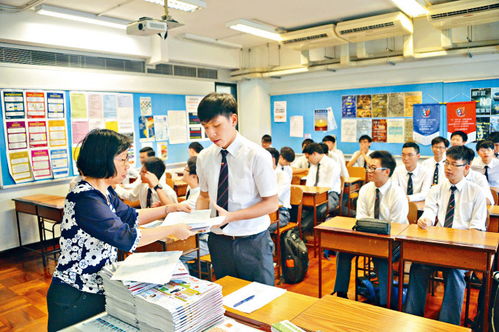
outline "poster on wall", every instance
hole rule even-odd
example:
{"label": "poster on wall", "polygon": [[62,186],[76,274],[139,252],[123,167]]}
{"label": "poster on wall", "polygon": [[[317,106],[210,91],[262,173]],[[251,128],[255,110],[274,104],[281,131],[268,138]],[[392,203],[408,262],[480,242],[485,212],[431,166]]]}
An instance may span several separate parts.
{"label": "poster on wall", "polygon": [[50,152],[50,157],[52,172],[54,178],[60,178],[69,176],[68,154],[67,149],[52,149]]}
{"label": "poster on wall", "polygon": [[140,99],[140,114],[143,116],[152,115],[152,104],[151,97],[141,96]]}
{"label": "poster on wall", "polygon": [[287,117],[286,112],[287,114],[287,102],[285,101],[274,101],[274,122],[286,122]]}
{"label": "poster on wall", "polygon": [[28,148],[26,128],[26,123],[23,121],[10,121],[6,123],[7,141],[7,150],[15,150],[24,149]]}
{"label": "poster on wall", "polygon": [[355,95],[348,95],[346,96],[342,96],[342,117],[345,118],[355,118],[356,116],[356,112],[357,96]]}
{"label": "poster on wall", "polygon": [[157,141],[161,141],[168,140],[168,129],[167,116],[165,115],[160,115],[158,116],[154,116],[154,118],[155,136]]}
{"label": "poster on wall", "polygon": [[18,183],[28,182],[33,180],[33,177],[30,164],[29,154],[27,150],[16,152],[8,152],[8,159],[9,171],[15,182]]}
{"label": "poster on wall", "polygon": [[422,102],[422,94],[421,90],[416,92],[405,92],[404,95],[404,116],[407,117],[412,117],[413,115],[413,105],[416,104],[421,104]]}
{"label": "poster on wall", "polygon": [[362,118],[368,118],[372,117],[371,102],[371,95],[361,95],[357,96],[357,117]]}
{"label": "poster on wall", "polygon": [[387,120],[385,119],[374,119],[372,125],[372,136],[373,142],[386,142],[387,140]]}
{"label": "poster on wall", "polygon": [[476,115],[491,115],[491,107],[492,103],[491,94],[491,88],[475,88],[470,90],[470,99],[476,102]]}
{"label": "poster on wall", "polygon": [[156,151],[158,155],[158,159],[159,158],[162,160],[167,160],[168,158],[168,147],[166,142],[158,142]]}
{"label": "poster on wall", "polygon": [[48,118],[61,119],[65,118],[65,112],[64,93],[62,92],[48,92],[46,93],[47,103],[47,113]]}
{"label": "poster on wall", "polygon": [[404,137],[405,135],[404,141],[407,142],[413,142],[414,140],[413,134],[414,130],[413,119],[406,119],[408,118],[404,119]]}
{"label": "poster on wall", "polygon": [[45,121],[28,121],[29,148],[33,148],[46,147],[48,146],[47,133],[47,127]]}
{"label": "poster on wall", "polygon": [[169,136],[170,144],[174,144],[185,143],[188,141],[187,118],[187,111],[167,111],[168,120],[168,124]]}
{"label": "poster on wall", "polygon": [[499,88],[491,88],[491,115],[499,115]]}
{"label": "poster on wall", "polygon": [[103,111],[104,119],[108,119],[113,120],[117,118],[117,112],[116,95],[112,94],[104,94],[103,97]]}
{"label": "poster on wall", "polygon": [[488,138],[488,136],[490,132],[490,117],[485,117],[481,116],[483,117],[478,117],[476,118],[477,124],[476,122],[477,128],[477,140],[482,140]]}
{"label": "poster on wall", "polygon": [[404,94],[402,93],[389,93],[388,96],[388,117],[403,117],[404,115]]}
{"label": "poster on wall", "polygon": [[87,109],[87,98],[85,93],[75,92],[71,92],[70,95],[71,120],[80,119],[86,119],[88,118]]}
{"label": "poster on wall", "polygon": [[414,104],[413,107],[413,114],[414,132],[413,137],[416,143],[426,145],[430,145],[433,138],[439,136],[440,128],[440,116],[441,104]]}
{"label": "poster on wall", "polygon": [[471,101],[469,102],[455,102],[447,103],[446,107],[447,115],[447,129],[448,133],[447,137],[450,141],[450,135],[455,131],[461,131],[465,132],[468,136],[468,142],[476,141],[476,102]]}
{"label": "poster on wall", "polygon": [[67,145],[66,124],[64,120],[49,120],[48,123],[49,139],[49,143],[50,147],[62,147]]}
{"label": "poster on wall", "polygon": [[316,109],[318,110],[314,110],[314,131],[328,131],[328,110],[326,109]]}
{"label": "poster on wall", "polygon": [[155,138],[154,121],[154,117],[152,116],[140,116],[139,119],[139,137],[141,142],[148,141],[153,141]]}
{"label": "poster on wall", "polygon": [[89,119],[96,120],[103,120],[104,117],[103,112],[103,98],[102,94],[96,93],[90,93],[87,95],[88,111],[88,115]]}
{"label": "poster on wall", "polygon": [[300,138],[304,136],[304,127],[303,116],[291,116],[290,119],[290,137],[300,137]]}
{"label": "poster on wall", "polygon": [[200,126],[189,126],[189,140],[193,141],[200,140],[203,138],[202,135],[202,127]]}
{"label": "poster on wall", "polygon": [[499,131],[499,116],[492,116],[490,119],[490,132],[495,132]]}
{"label": "poster on wall", "polygon": [[48,179],[52,177],[50,166],[49,155],[49,151],[45,149],[43,150],[32,150],[31,153],[32,172],[35,180],[39,180]]}
{"label": "poster on wall", "polygon": [[341,141],[344,142],[357,142],[357,123],[356,119],[342,119],[341,124]]}
{"label": "poster on wall", "polygon": [[331,107],[329,107],[327,108],[328,126],[328,131],[336,130],[337,129],[337,125],[336,120],[334,116],[333,111]]}
{"label": "poster on wall", "polygon": [[387,119],[387,143],[404,143],[404,119]]}
{"label": "poster on wall", "polygon": [[387,117],[388,98],[388,94],[373,94],[372,97],[372,117],[375,118],[382,118]]}
{"label": "poster on wall", "polygon": [[26,107],[27,117],[32,119],[41,118],[46,118],[45,96],[45,92],[41,91],[25,91],[26,100]]}
{"label": "poster on wall", "polygon": [[356,137],[355,141],[358,141],[359,137],[363,135],[367,135],[371,136],[372,134],[372,120],[370,119],[357,119],[356,122],[357,122],[356,133]]}
{"label": "poster on wall", "polygon": [[3,90],[2,93],[2,102],[4,113],[4,119],[25,119],[24,95],[23,91],[19,91]]}

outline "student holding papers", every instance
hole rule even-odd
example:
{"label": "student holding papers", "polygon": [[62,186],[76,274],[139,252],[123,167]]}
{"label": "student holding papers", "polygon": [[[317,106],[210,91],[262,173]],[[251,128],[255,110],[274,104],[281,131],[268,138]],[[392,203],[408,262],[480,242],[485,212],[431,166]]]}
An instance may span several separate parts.
{"label": "student holding papers", "polygon": [[60,248],[61,252],[47,296],[48,314],[48,331],[57,331],[104,311],[104,301],[102,281],[98,274],[104,266],[116,262],[118,249],[132,253],[136,248],[170,236],[180,239],[185,239],[194,235],[186,225],[159,226],[154,229],[141,229],[137,227],[164,217],[170,212],[191,210],[187,205],[170,205],[137,211],[123,203],[111,187],[123,181],[130,166],[128,160],[128,150],[131,145],[126,136],[107,129],[94,129],[83,140],[77,162],[77,166],[85,180],[80,181],[66,197],[63,220],[61,226]]}

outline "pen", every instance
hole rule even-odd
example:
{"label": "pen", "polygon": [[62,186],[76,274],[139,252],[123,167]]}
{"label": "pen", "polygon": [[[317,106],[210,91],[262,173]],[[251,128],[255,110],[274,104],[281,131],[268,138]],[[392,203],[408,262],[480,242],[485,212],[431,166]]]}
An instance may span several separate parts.
{"label": "pen", "polygon": [[234,308],[244,303],[249,301],[255,297],[255,295],[252,295],[238,302],[233,306]]}

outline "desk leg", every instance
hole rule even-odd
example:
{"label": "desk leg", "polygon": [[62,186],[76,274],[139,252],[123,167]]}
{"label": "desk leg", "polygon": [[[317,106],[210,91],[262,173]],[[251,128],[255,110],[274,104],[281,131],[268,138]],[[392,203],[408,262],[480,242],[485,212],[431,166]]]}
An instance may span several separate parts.
{"label": "desk leg", "polygon": [[[319,286],[318,284],[319,290],[319,298],[322,298],[322,254],[319,254],[318,257],[318,264],[319,272],[318,270],[319,280]],[[321,231],[317,231],[318,235],[319,247],[319,249],[322,253],[321,242]]]}
{"label": "desk leg", "polygon": [[22,242],[20,226],[19,213],[16,209],[16,215],[17,227],[19,243],[19,247],[22,247]]}
{"label": "desk leg", "polygon": [[402,304],[403,298],[403,294],[404,274],[404,268],[405,262],[403,258],[403,243],[400,243],[400,253],[399,268],[399,272],[398,293],[398,311],[402,311],[403,309],[403,302]]}
{"label": "desk leg", "polygon": [[389,241],[388,264],[388,270],[387,285],[388,283],[387,290],[387,308],[390,309],[391,307],[391,296],[393,280],[393,268],[392,264],[393,256],[392,248],[393,246],[392,241]]}
{"label": "desk leg", "polygon": [[484,273],[483,280],[484,278],[485,286],[485,290],[483,308],[483,331],[489,331],[489,306],[491,287],[491,275],[490,271],[492,267],[491,265],[491,261],[492,257],[489,253],[487,256],[487,269]]}
{"label": "desk leg", "polygon": [[317,206],[315,201],[314,200],[313,215],[313,228],[314,226],[313,235],[313,242],[314,258],[317,257],[317,242],[315,230],[315,226],[317,226]]}
{"label": "desk leg", "polygon": [[46,246],[45,248],[46,242],[45,243],[44,219],[39,216],[37,216],[38,225],[39,233],[41,248],[42,262],[44,267],[46,267],[47,264],[46,259]]}

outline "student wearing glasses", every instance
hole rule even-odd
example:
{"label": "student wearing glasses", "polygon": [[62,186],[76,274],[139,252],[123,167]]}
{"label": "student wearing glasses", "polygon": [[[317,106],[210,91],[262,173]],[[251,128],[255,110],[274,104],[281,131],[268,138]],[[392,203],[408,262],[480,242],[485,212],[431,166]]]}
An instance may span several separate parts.
{"label": "student wearing glasses", "polygon": [[449,141],[443,137],[439,136],[432,139],[431,144],[431,148],[433,153],[433,157],[429,158],[422,162],[423,169],[425,169],[432,174],[432,185],[439,184],[444,178],[445,180],[443,163],[445,159],[445,152],[449,145]]}
{"label": "student wearing glasses", "polygon": [[499,160],[495,158],[494,151],[494,142],[487,140],[482,140],[477,143],[476,148],[477,153],[478,157],[474,159],[472,165],[472,169],[482,174],[487,178],[488,184],[492,187],[499,187]]}
{"label": "student wearing glasses", "polygon": [[105,302],[102,281],[98,273],[104,266],[116,262],[118,249],[132,253],[136,248],[170,236],[180,239],[185,239],[195,234],[185,225],[160,226],[153,229],[140,229],[139,226],[164,217],[171,211],[190,211],[188,207],[178,205],[170,205],[147,209],[136,210],[126,205],[119,199],[112,186],[121,183],[124,179],[130,166],[128,160],[128,150],[131,145],[126,136],[107,129],[94,129],[84,138],[77,161],[77,166],[85,180],[80,181],[66,197],[64,208],[64,216],[61,225],[60,247],[61,251],[47,295],[48,317],[48,331],[56,331],[91,317],[105,310]]}
{"label": "student wearing glasses", "polygon": [[[485,231],[487,214],[486,201],[481,189],[475,184],[465,179],[465,173],[469,168],[474,155],[472,150],[464,146],[452,146],[447,152],[446,159],[444,163],[446,180],[436,186],[432,187],[425,202],[424,213],[418,221],[418,226],[424,229],[435,224],[436,218],[439,218],[436,227],[443,227],[476,231]],[[423,317],[427,292],[428,280],[435,270],[443,270],[445,288],[443,301],[439,317],[440,321],[460,325],[462,303],[466,284],[464,276],[466,270],[439,267],[421,264],[413,263],[410,270],[410,278],[406,308],[406,312]]]}
{"label": "student wearing glasses", "polygon": [[[391,178],[395,168],[396,163],[392,155],[386,151],[375,151],[370,154],[370,161],[367,170],[368,183],[360,189],[357,203],[356,216],[357,219],[368,218],[374,218],[403,224],[407,224],[408,205],[407,201],[399,198],[404,196],[404,192]],[[349,253],[339,252],[336,257],[337,269],[335,285],[334,291],[337,293],[337,296],[347,298],[347,293],[350,279],[351,261],[355,255]],[[373,258],[374,265],[379,281],[379,305],[386,306],[388,271],[388,263],[386,259],[377,258]],[[398,256],[393,260],[399,259]]]}
{"label": "student wearing glasses", "polygon": [[193,156],[188,159],[187,164],[184,170],[182,180],[187,183],[188,187],[186,194],[186,200],[180,203],[182,204],[186,204],[190,206],[194,210],[196,206],[196,203],[200,193],[199,180],[196,168],[197,156]]}

